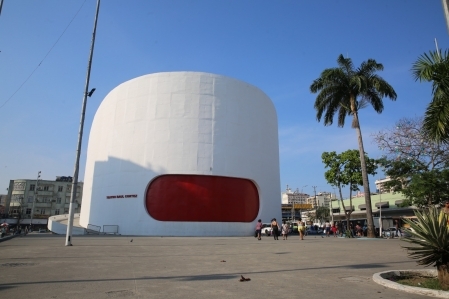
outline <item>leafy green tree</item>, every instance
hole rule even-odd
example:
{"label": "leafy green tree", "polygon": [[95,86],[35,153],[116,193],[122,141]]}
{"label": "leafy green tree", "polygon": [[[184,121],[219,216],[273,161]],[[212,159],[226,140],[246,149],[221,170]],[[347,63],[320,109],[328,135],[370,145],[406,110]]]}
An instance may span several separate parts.
{"label": "leafy green tree", "polygon": [[437,51],[430,51],[421,55],[412,67],[412,72],[416,81],[421,81],[432,82],[432,99],[427,108],[425,113],[423,129],[434,141],[438,142],[449,143],[449,52],[446,50],[445,52]]}
{"label": "leafy green tree", "polygon": [[386,129],[374,134],[374,140],[385,154],[384,158],[380,160],[385,168],[385,172],[392,180],[384,184],[385,187],[403,193],[407,199],[403,204],[404,206],[413,205],[420,207],[430,206],[441,203],[448,194],[447,176],[449,165],[449,144],[439,143],[429,137],[423,130],[423,118],[403,118],[397,122],[394,128]]}
{"label": "leafy green tree", "polygon": [[330,215],[329,209],[326,207],[318,207],[316,210],[316,219],[328,219]]}
{"label": "leafy green tree", "polygon": [[[360,160],[359,151],[357,150],[348,150],[338,155],[335,151],[331,152],[323,152],[322,157],[323,164],[329,169],[325,172],[325,178],[329,184],[338,188],[341,202],[342,203],[347,222],[347,228],[349,228],[349,223],[352,212],[352,192],[359,190],[358,186],[363,185],[363,178]],[[374,159],[370,159],[365,153],[364,157],[366,162],[367,173],[371,175],[375,175],[378,161]],[[350,202],[350,208],[346,209],[343,199],[341,188],[347,186],[349,187],[350,194],[349,198]]]}
{"label": "leafy green tree", "polygon": [[448,217],[443,213],[440,217],[440,212],[434,207],[421,211],[414,211],[418,221],[416,222],[409,219],[403,219],[410,227],[407,234],[402,240],[411,244],[408,246],[403,246],[407,251],[409,257],[417,260],[418,265],[432,266],[436,266],[440,285],[443,290],[449,290],[449,240]]}
{"label": "leafy green tree", "polygon": [[310,222],[311,221],[313,224],[317,218],[318,220],[316,213],[314,213],[310,211],[307,214],[307,216]]}
{"label": "leafy green tree", "polygon": [[403,193],[407,200],[403,204],[403,206],[414,205],[421,208],[428,207],[440,204],[449,198],[449,169],[439,169],[427,170],[413,165],[411,161],[404,159],[405,160],[383,162],[387,165],[386,174],[390,176],[391,181],[384,184],[386,188],[393,188],[395,191]]}
{"label": "leafy green tree", "polygon": [[314,80],[310,88],[312,93],[319,93],[315,101],[314,106],[317,112],[317,120],[320,121],[324,114],[324,125],[331,125],[336,112],[338,116],[338,126],[343,127],[345,123],[345,119],[347,115],[352,116],[352,127],[356,129],[364,190],[365,200],[367,211],[368,237],[375,237],[374,226],[372,215],[371,200],[367,168],[358,111],[369,103],[377,113],[381,113],[384,107],[382,99],[385,97],[395,100],[397,96],[392,86],[375,73],[382,70],[384,66],[373,59],[369,59],[361,64],[359,68],[354,68],[351,58],[344,58],[342,54],[337,58],[338,67],[334,68],[326,69],[321,73],[320,77]]}

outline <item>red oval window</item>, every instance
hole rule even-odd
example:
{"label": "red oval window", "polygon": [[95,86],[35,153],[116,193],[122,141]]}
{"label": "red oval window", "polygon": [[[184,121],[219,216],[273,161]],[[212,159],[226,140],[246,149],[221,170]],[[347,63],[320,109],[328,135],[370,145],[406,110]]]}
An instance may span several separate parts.
{"label": "red oval window", "polygon": [[258,191],[253,182],[247,179],[204,175],[162,175],[154,179],[150,184],[146,193],[146,208],[149,214],[155,219],[161,221],[185,221],[208,222],[251,222],[257,217],[259,210],[259,196]]}

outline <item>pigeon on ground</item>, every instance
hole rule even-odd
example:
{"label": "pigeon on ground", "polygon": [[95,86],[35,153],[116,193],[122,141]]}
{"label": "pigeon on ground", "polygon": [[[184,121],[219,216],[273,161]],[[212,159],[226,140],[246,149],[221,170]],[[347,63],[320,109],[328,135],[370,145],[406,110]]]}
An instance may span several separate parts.
{"label": "pigeon on ground", "polygon": [[241,275],[241,277],[240,281],[242,282],[246,281],[250,281],[252,279],[243,277],[243,275]]}
{"label": "pigeon on ground", "polygon": [[133,239],[131,239],[130,242],[133,242]]}

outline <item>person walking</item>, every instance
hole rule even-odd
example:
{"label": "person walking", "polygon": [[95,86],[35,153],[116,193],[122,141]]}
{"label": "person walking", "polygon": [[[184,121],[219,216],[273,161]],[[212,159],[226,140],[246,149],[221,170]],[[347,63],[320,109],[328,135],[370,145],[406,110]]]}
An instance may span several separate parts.
{"label": "person walking", "polygon": [[271,229],[273,230],[271,230],[274,237],[274,240],[278,240],[279,232],[279,226],[276,220],[276,218],[273,218],[271,222]]}
{"label": "person walking", "polygon": [[257,222],[255,230],[259,241],[260,239],[261,241],[261,235],[262,223],[261,219],[258,219],[258,222]]}
{"label": "person walking", "polygon": [[300,221],[299,221],[298,225],[298,229],[300,237],[300,240],[304,240],[305,226],[304,222]]}
{"label": "person walking", "polygon": [[402,232],[400,228],[399,221],[400,220],[395,220],[395,225],[396,231],[395,233],[396,237],[400,238],[401,236],[402,238]]}
{"label": "person walking", "polygon": [[329,221],[326,221],[324,226],[325,228],[326,236],[329,237],[330,237],[329,233],[330,234],[331,225]]}
{"label": "person walking", "polygon": [[335,223],[334,222],[331,228],[331,232],[332,231],[334,237],[337,237],[337,233],[338,231],[337,227]]}
{"label": "person walking", "polygon": [[283,240],[287,240],[288,234],[289,224],[285,222],[287,221],[283,220],[282,229]]}

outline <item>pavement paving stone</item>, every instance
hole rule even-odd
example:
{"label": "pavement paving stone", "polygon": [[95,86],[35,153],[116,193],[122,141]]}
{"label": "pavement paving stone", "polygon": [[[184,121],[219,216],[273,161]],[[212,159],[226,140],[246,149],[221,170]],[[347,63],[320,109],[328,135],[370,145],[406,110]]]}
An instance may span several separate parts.
{"label": "pavement paving stone", "polygon": [[[416,299],[426,297],[386,288],[371,281],[374,273],[388,270],[423,269],[408,257],[400,245],[404,242],[397,239],[359,239],[325,238],[310,236],[301,241],[298,236],[290,236],[287,241],[265,237],[260,241],[253,237],[148,237],[126,236],[74,236],[71,247],[64,246],[65,236],[49,234],[32,234],[0,243],[0,297],[5,298],[80,298],[84,299],[95,298],[233,298],[296,298],[305,297],[309,299],[338,298],[357,298],[370,299],[375,298]],[[241,275],[252,280],[240,282]]]}

